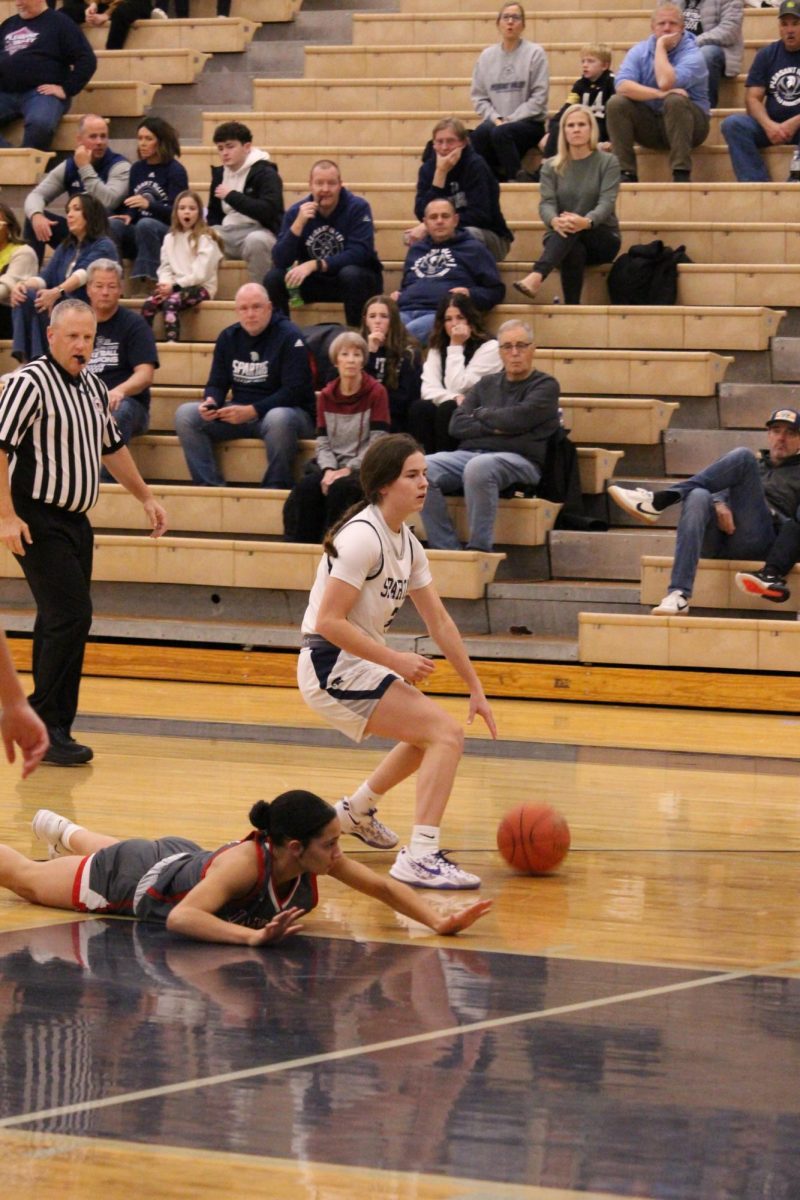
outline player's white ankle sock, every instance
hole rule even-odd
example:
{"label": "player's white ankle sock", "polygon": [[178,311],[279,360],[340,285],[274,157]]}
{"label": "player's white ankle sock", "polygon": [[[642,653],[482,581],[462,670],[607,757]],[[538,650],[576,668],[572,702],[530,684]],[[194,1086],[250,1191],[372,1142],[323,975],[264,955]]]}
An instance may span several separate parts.
{"label": "player's white ankle sock", "polygon": [[366,815],[371,809],[375,809],[382,797],[371,789],[365,780],[352,794],[346,798],[350,808],[356,815]]}
{"label": "player's white ankle sock", "polygon": [[439,827],[424,825],[413,825],[409,848],[411,858],[418,860],[429,854],[438,852],[440,847],[439,840],[440,832]]}
{"label": "player's white ankle sock", "polygon": [[83,827],[71,822],[65,826],[59,837],[62,844],[66,849],[71,850],[73,849],[71,842],[71,839],[74,834],[81,831]]}

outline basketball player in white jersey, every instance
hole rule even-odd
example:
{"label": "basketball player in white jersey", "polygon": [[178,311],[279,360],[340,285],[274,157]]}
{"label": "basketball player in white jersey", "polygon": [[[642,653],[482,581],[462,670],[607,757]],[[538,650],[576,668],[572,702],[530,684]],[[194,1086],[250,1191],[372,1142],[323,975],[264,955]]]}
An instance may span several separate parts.
{"label": "basketball player in white jersey", "polygon": [[391,788],[416,771],[416,814],[409,845],[400,850],[389,874],[412,886],[442,889],[477,889],[480,878],[458,867],[440,850],[439,829],[463,748],[463,731],[459,723],[413,685],[423,681],[435,670],[433,661],[417,653],[392,650],[386,643],[386,633],[408,594],[433,638],[469,689],[469,724],[478,713],[496,738],[493,715],[460,635],[435,589],[425,551],[404,520],[421,510],[427,490],[426,459],[412,438],[400,433],[379,439],[366,451],[360,471],[365,500],[349,511],[329,533],[302,625],[304,641],[298,664],[298,683],[307,705],[356,742],[372,734],[400,741],[364,783],[336,806],[343,831],[384,850],[395,846],[399,838],[376,817],[379,799]]}

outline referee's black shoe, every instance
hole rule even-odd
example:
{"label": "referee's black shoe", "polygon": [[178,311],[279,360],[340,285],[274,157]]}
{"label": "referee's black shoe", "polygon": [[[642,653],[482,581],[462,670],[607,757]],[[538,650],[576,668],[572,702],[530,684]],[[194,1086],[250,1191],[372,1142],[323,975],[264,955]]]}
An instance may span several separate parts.
{"label": "referee's black shoe", "polygon": [[93,752],[90,747],[80,744],[63,729],[59,727],[49,727],[48,732],[50,740],[50,746],[42,759],[43,763],[60,766],[74,766],[87,764],[93,757]]}

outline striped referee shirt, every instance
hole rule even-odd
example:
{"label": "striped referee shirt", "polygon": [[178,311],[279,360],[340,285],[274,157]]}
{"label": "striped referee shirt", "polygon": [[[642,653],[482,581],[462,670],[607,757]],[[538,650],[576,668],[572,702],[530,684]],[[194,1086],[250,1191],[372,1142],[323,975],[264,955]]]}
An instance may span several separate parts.
{"label": "striped referee shirt", "polygon": [[50,355],[43,355],[9,377],[0,399],[0,448],[9,454],[12,496],[17,494],[75,512],[85,512],[97,502],[102,453],[119,450],[125,444],[108,409],[108,391],[100,379],[84,369],[76,378],[61,368]]}

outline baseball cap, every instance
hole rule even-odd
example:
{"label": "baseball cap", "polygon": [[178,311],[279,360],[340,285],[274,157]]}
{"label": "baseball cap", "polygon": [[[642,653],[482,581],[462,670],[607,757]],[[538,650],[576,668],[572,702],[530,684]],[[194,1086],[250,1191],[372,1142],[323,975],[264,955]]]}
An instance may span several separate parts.
{"label": "baseball cap", "polygon": [[779,17],[786,15],[791,15],[800,19],[800,0],[782,0],[778,13]]}
{"label": "baseball cap", "polygon": [[[795,432],[800,432],[800,412],[792,408],[783,408],[773,411],[766,424],[767,428],[777,423],[785,423],[791,427]],[[795,2],[793,0],[785,0],[785,3]]]}

